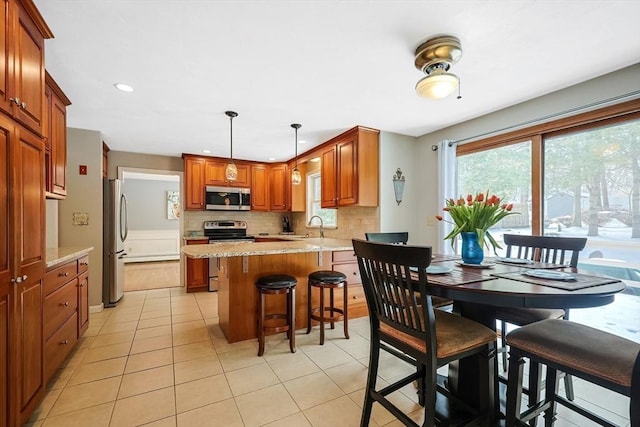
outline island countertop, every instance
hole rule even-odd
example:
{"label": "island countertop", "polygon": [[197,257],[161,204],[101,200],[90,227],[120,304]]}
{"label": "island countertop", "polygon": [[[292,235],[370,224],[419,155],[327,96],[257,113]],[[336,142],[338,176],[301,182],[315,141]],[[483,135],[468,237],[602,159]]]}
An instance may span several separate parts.
{"label": "island countertop", "polygon": [[221,243],[194,245],[184,245],[181,250],[188,258],[222,258],[242,256],[265,255],[315,252],[349,250],[353,250],[352,241],[347,239],[319,238],[297,238],[299,239],[288,241],[266,242],[243,242]]}

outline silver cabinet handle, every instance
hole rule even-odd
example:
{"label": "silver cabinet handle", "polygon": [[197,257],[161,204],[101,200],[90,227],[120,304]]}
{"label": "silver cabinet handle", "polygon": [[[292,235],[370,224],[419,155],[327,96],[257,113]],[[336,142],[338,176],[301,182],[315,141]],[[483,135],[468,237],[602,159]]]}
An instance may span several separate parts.
{"label": "silver cabinet handle", "polygon": [[59,344],[66,345],[70,342],[66,339],[60,342],[62,343]]}
{"label": "silver cabinet handle", "polygon": [[27,275],[23,275],[22,277],[22,281],[26,281],[28,278],[28,276]]}
{"label": "silver cabinet handle", "polygon": [[61,303],[60,306],[67,307],[69,306],[69,302],[63,302],[65,303]]}
{"label": "silver cabinet handle", "polygon": [[66,277],[68,276],[68,272],[64,272],[63,274],[62,272],[58,274],[60,275],[58,276],[62,277]]}
{"label": "silver cabinet handle", "polygon": [[21,282],[22,281],[20,277],[16,278],[11,278],[10,281],[11,284],[16,284]]}
{"label": "silver cabinet handle", "polygon": [[19,97],[14,97],[16,98],[10,98],[10,101],[14,103],[15,104],[20,107],[21,105],[21,101]]}

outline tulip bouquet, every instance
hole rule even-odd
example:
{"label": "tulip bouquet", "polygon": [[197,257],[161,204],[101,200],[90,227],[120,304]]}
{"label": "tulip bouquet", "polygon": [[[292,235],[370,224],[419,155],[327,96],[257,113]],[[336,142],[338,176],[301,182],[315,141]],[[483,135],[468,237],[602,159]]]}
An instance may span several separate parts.
{"label": "tulip bouquet", "polygon": [[[460,233],[469,232],[475,232],[481,247],[489,249],[489,243],[493,248],[495,254],[495,248],[500,248],[500,246],[489,232],[488,229],[493,226],[508,215],[517,214],[517,212],[512,212],[513,204],[501,203],[501,199],[495,195],[489,196],[488,190],[486,194],[478,193],[475,197],[471,194],[467,195],[466,200],[462,196],[458,200],[450,199],[446,200],[443,211],[448,212],[452,219],[455,227],[444,239],[452,239],[452,246],[455,239]],[[445,219],[440,215],[435,218],[441,221]]]}

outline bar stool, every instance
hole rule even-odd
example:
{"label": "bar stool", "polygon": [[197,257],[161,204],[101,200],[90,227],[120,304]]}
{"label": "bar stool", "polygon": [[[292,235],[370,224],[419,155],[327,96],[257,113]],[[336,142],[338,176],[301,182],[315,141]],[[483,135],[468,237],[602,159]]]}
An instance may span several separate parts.
{"label": "bar stool", "polygon": [[[307,335],[311,332],[312,325],[310,321],[314,320],[318,321],[320,325],[320,345],[324,345],[325,329],[324,322],[330,322],[332,330],[335,328],[335,321],[344,320],[344,332],[345,338],[349,339],[348,328],[348,288],[345,274],[335,271],[322,270],[313,272],[308,277],[308,300]],[[343,288],[343,309],[334,307],[334,289],[339,289]],[[312,288],[320,288],[320,306],[312,308]],[[329,307],[325,307],[324,294],[325,289],[329,289],[330,295]],[[329,316],[325,316],[328,312]]]}
{"label": "bar stool", "polygon": [[[292,276],[284,274],[272,274],[258,278],[255,285],[259,292],[258,307],[258,333],[259,347],[258,356],[262,356],[264,352],[265,335],[282,332],[287,332],[291,352],[295,354],[295,290],[297,282],[296,278]],[[275,313],[267,314],[265,308],[265,295],[287,294],[286,309],[286,313]],[[274,319],[285,319],[286,321],[284,325],[265,326],[265,323]]]}

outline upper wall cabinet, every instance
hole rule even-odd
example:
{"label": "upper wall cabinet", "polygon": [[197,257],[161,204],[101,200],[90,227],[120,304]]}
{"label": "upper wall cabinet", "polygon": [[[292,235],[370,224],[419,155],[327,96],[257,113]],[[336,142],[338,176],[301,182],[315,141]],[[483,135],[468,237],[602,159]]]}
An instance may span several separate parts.
{"label": "upper wall cabinet", "polygon": [[336,137],[324,144],[320,152],[321,160],[321,207],[326,208],[333,208],[341,206],[366,206],[373,207],[378,206],[379,178],[379,131],[358,126]]}
{"label": "upper wall cabinet", "polygon": [[38,135],[43,135],[43,122],[45,118],[45,72],[44,39],[53,37],[53,35],[37,10],[31,0],[3,0],[3,7],[1,19],[2,45],[0,49],[0,109],[11,117],[20,122]]}
{"label": "upper wall cabinet", "polygon": [[228,162],[223,159],[207,159],[205,168],[205,184],[215,186],[250,187],[250,165],[240,161],[234,161],[238,171],[238,175],[236,180],[232,182],[226,180],[225,173]]}
{"label": "upper wall cabinet", "polygon": [[46,72],[45,101],[45,116],[43,122],[43,136],[45,137],[46,151],[45,161],[46,171],[46,193],[48,198],[64,198],[66,195],[67,145],[66,136],[66,107],[71,104],[70,100],[65,95],[50,75]]}
{"label": "upper wall cabinet", "polygon": [[291,201],[288,189],[289,189],[290,185],[289,169],[287,165],[283,163],[281,164],[276,164],[270,165],[269,172],[270,202],[270,211],[289,211],[291,206]]}
{"label": "upper wall cabinet", "polygon": [[183,154],[184,163],[185,185],[185,210],[205,210],[205,181],[206,159]]}

